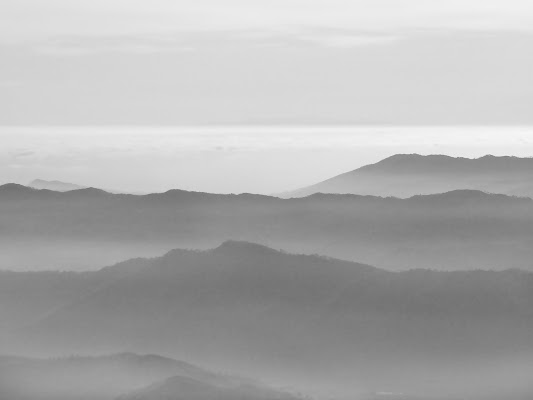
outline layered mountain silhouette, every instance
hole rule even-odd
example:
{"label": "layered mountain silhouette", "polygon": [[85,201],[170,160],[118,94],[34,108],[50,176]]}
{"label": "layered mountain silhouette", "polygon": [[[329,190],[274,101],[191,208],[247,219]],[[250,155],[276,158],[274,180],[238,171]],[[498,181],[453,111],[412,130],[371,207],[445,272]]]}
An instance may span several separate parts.
{"label": "layered mountain silhouette", "polygon": [[524,158],[504,156],[500,157],[489,155],[475,159],[438,155],[398,154],[385,159],[377,163],[360,168],[334,177],[314,185],[290,192],[284,193],[282,197],[301,197],[316,193],[345,193],[382,196],[409,197],[421,194],[432,194],[464,189],[476,190],[520,196],[533,197],[533,158]]}
{"label": "layered mountain silhouette", "polygon": [[281,197],[248,194],[227,195],[176,190],[142,195],[117,193],[60,182],[35,181],[28,187],[16,184],[0,185],[0,354],[17,354],[21,356],[0,356],[0,398],[12,400],[298,400],[300,391],[321,399],[393,400],[523,400],[533,398],[530,373],[533,368],[533,215],[533,159],[486,156],[478,159],[412,155],[398,155]]}
{"label": "layered mountain silhouette", "polygon": [[117,400],[166,400],[170,399],[175,400],[223,400],[301,400],[301,398],[291,394],[273,390],[271,388],[249,384],[229,385],[223,382],[217,384],[181,376],[175,376],[160,382],[155,383],[146,388],[118,397]]}
{"label": "layered mountain silhouette", "polygon": [[441,194],[416,196],[406,199],[356,195],[316,194],[304,198],[288,199],[249,194],[225,195],[176,190],[146,195],[113,194],[93,188],[63,192],[37,190],[14,184],[0,186],[0,269],[93,269],[132,257],[152,257],[176,247],[210,248],[227,239],[251,241],[274,247],[309,254],[316,253],[370,264],[392,269],[426,268],[443,269],[498,269],[515,268],[532,269],[533,249],[533,203],[531,199],[471,190],[458,190]]}
{"label": "layered mountain silhouette", "polygon": [[[132,353],[120,353],[112,355],[88,357],[72,356],[63,358],[41,359],[14,357],[0,357],[0,398],[14,400],[112,400],[118,397],[126,399],[136,398],[143,393],[152,393],[148,399],[156,400],[156,393],[169,384],[175,387],[176,382],[194,383],[197,387],[210,388],[210,392],[203,397],[198,396],[194,398],[210,400],[221,398],[228,393],[238,393],[243,388],[250,388],[249,392],[263,393],[264,397],[254,398],[296,400],[296,397],[285,394],[241,378],[214,373],[185,362],[154,355],[140,355]],[[181,395],[189,398],[196,393],[190,385],[180,385],[180,392],[176,392],[175,396]]]}
{"label": "layered mountain silhouette", "polygon": [[[411,393],[426,397],[475,398],[491,395],[510,398],[517,393],[532,395],[525,373],[533,367],[533,274],[516,270],[443,272],[427,270],[392,272],[366,265],[318,256],[290,254],[252,243],[229,241],[214,249],[204,251],[174,250],[159,258],[139,260],[87,274],[93,281],[78,295],[61,293],[60,288],[73,283],[57,282],[58,298],[45,309],[40,305],[27,323],[13,325],[2,342],[8,349],[37,353],[63,354],[127,350],[181,356],[219,370],[227,370],[263,378],[277,385],[291,384],[311,391],[330,389],[353,394],[375,392]],[[190,389],[196,399],[213,390],[212,386],[179,379],[167,381],[132,395],[131,399],[158,399],[183,387]],[[27,288],[21,279],[14,296],[32,295],[37,284],[30,279]],[[65,280],[87,280],[84,274],[71,274]],[[228,392],[227,396],[244,399],[242,392]],[[109,277],[102,284],[101,273]],[[13,273],[28,276],[38,273]]]}
{"label": "layered mountain silhouette", "polygon": [[87,187],[71,183],[54,180],[48,180],[36,179],[31,182],[28,186],[35,189],[45,189],[55,191],[63,192],[82,189]]}

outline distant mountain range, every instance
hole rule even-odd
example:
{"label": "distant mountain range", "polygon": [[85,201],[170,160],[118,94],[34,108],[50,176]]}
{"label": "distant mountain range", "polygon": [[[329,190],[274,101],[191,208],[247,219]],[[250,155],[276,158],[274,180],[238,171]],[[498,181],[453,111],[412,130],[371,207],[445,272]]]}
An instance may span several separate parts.
{"label": "distant mountain range", "polygon": [[82,189],[86,188],[85,186],[54,180],[50,181],[38,179],[31,181],[28,186],[32,188],[42,190],[40,189],[45,189],[55,191],[63,192]]}
{"label": "distant mountain range", "polygon": [[90,400],[139,399],[153,400],[170,398],[163,397],[163,389],[168,397],[170,390],[176,390],[173,399],[187,399],[208,400],[221,399],[228,395],[242,392],[257,395],[249,399],[261,399],[298,400],[295,396],[275,390],[248,380],[213,373],[187,363],[155,355],[139,355],[131,353],[122,353],[113,355],[90,357],[73,356],[64,358],[38,359],[15,357],[0,357],[0,398],[8,400]]}
{"label": "distant mountain range", "polygon": [[0,357],[0,400],[302,400],[301,391],[320,400],[530,400],[533,396],[530,380],[533,367],[533,177],[533,159],[485,156],[476,160],[443,156],[398,155],[282,197],[249,194],[229,195],[173,190],[143,195],[117,193],[60,182],[37,181],[33,188],[12,183],[0,186],[0,354],[18,354]]}
{"label": "distant mountain range", "polygon": [[118,397],[117,400],[226,400],[302,400],[302,398],[285,392],[277,391],[267,387],[248,384],[232,385],[208,382],[182,376],[174,376],[163,381],[155,383],[146,388],[135,391],[129,394]]}
{"label": "distant mountain range", "polygon": [[371,165],[364,166],[360,168],[334,177],[311,186],[282,194],[281,197],[303,197],[315,193],[334,193],[384,196],[407,197],[422,194],[433,194],[457,190],[467,189],[521,196],[533,197],[533,158],[503,157],[498,157],[490,155],[475,159],[438,155],[398,154]]}
{"label": "distant mountain range", "polygon": [[[426,270],[391,272],[366,265],[317,256],[290,254],[252,243],[229,241],[214,249],[205,251],[174,250],[159,258],[135,260],[94,272],[61,274],[56,272],[6,273],[1,278],[3,314],[31,316],[5,327],[1,351],[60,354],[130,351],[175,355],[224,371],[229,370],[261,378],[278,385],[295,384],[313,391],[327,385],[347,393],[388,392],[417,394],[424,397],[479,398],[483,395],[509,399],[520,393],[533,394],[525,373],[533,368],[533,274],[515,270],[442,272]],[[187,379],[172,379],[124,397],[133,400],[175,399],[168,392],[191,390],[192,399],[207,399],[217,385],[198,383],[198,377],[189,375]],[[240,390],[225,393],[219,398],[270,398]],[[505,374],[501,373],[501,362],[505,362]]]}
{"label": "distant mountain range", "polygon": [[423,268],[448,269],[499,269],[514,268],[533,269],[533,203],[531,199],[471,190],[459,190],[441,194],[417,196],[405,199],[355,195],[316,194],[304,198],[286,199],[252,194],[226,195],[175,190],[145,195],[114,194],[92,188],[62,192],[34,189],[14,184],[0,186],[0,269],[93,269],[129,258],[155,256],[176,247],[195,248],[208,248],[228,239],[252,241],[273,247],[309,254],[315,253],[367,263],[392,269]]}
{"label": "distant mountain range", "polygon": [[[49,180],[35,179],[26,186],[34,189],[43,190],[47,190],[59,192],[65,192],[86,189],[96,189],[89,186],[84,186],[76,184],[54,180]],[[105,188],[96,190],[103,190],[109,193],[120,194],[120,193],[129,194],[142,194],[139,192],[122,191],[113,189]]]}

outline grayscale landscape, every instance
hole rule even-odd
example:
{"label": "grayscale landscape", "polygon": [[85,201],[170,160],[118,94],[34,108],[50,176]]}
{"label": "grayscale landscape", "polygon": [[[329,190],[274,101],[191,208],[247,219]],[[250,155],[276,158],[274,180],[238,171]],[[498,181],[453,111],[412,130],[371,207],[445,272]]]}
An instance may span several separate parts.
{"label": "grayscale landscape", "polygon": [[533,33],[533,1],[524,0],[0,0],[0,400],[533,400]]}
{"label": "grayscale landscape", "polygon": [[404,198],[418,195],[435,194],[457,190],[467,189],[518,196],[533,197],[533,159],[506,156],[498,157],[488,155],[475,159],[442,155],[397,154],[372,165],[367,165],[308,187],[291,192],[283,193],[283,197],[302,197],[317,193],[330,193],[353,194],[381,196],[386,197],[391,196]]}
{"label": "grayscale landscape", "polygon": [[[228,195],[178,190],[142,195],[112,194],[93,187],[61,193],[48,190],[36,190],[17,184],[0,185],[0,211],[4,216],[0,231],[2,242],[1,266],[5,269],[29,270],[48,269],[77,270],[94,269],[133,257],[154,257],[176,247],[206,249],[231,239],[255,242],[279,249],[310,254],[318,254],[365,263],[393,270],[416,268],[431,268],[443,270],[488,269],[501,270],[515,267],[533,272],[533,202],[531,198],[481,191],[459,182],[461,189],[414,196],[407,198],[347,194],[315,193],[302,198],[288,198],[251,194]],[[518,164],[528,164],[529,159],[512,159]],[[491,157],[496,164],[505,163],[505,159]],[[383,187],[390,191],[391,186],[384,183]],[[419,168],[429,175],[428,168]]]}

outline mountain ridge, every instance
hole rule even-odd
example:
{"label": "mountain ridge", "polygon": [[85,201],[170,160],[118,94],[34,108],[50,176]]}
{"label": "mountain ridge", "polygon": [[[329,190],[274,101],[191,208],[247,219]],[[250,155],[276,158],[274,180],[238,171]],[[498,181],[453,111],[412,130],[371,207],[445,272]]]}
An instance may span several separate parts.
{"label": "mountain ridge", "polygon": [[163,382],[168,379],[184,379],[215,387],[230,387],[253,382],[250,380],[238,377],[219,374],[183,361],[155,354],[141,354],[130,352],[124,352],[94,356],[68,356],[49,358],[10,357],[0,356],[0,395],[1,399],[20,400],[112,400],[118,396]]}
{"label": "mountain ridge", "polygon": [[396,154],[374,163],[346,172],[310,186],[283,193],[280,197],[301,197],[318,192],[341,193],[353,193],[384,196],[392,196],[405,198],[415,195],[439,193],[459,189],[475,189],[489,192],[531,197],[533,196],[533,158],[527,158],[487,155],[477,158],[453,157],[445,155]]}
{"label": "mountain ridge", "polygon": [[271,400],[302,400],[302,397],[296,396],[287,392],[277,391],[265,386],[262,387],[253,385],[237,385],[233,386],[223,385],[216,385],[204,382],[191,378],[179,376],[175,376],[155,383],[145,388],[133,392],[129,394],[119,396],[116,400],[168,400],[170,397],[174,400]]}
{"label": "mountain ridge", "polygon": [[57,180],[51,180],[35,179],[29,183],[28,186],[37,189],[45,189],[63,192],[74,190],[83,189],[87,187],[85,186]]}
{"label": "mountain ridge", "polygon": [[143,194],[117,193],[110,192],[103,189],[92,187],[85,187],[64,192],[59,192],[47,189],[39,189],[15,183],[0,184],[0,201],[3,194],[13,197],[22,193],[27,199],[29,195],[46,197],[54,199],[68,199],[96,196],[118,199],[175,200],[183,199],[200,200],[220,200],[224,199],[267,200],[296,201],[300,199],[312,200],[317,199],[341,199],[364,200],[400,200],[404,201],[413,199],[447,197],[453,194],[462,194],[466,198],[468,194],[477,197],[493,198],[497,197],[501,199],[507,198],[511,200],[531,200],[531,197],[500,193],[495,193],[477,189],[455,189],[438,193],[413,195],[406,198],[391,196],[368,195],[353,193],[340,193],[320,192],[310,193],[304,197],[286,198],[269,195],[264,195],[248,193],[230,194],[224,194],[178,189],[172,189],[162,192]]}
{"label": "mountain ridge", "polygon": [[[533,339],[533,273],[520,271],[448,271],[416,270],[401,272],[387,271],[367,265],[315,256],[286,253],[247,242],[231,241],[205,251],[175,250],[150,261],[139,269],[109,282],[82,296],[74,298],[36,322],[17,330],[15,337],[5,341],[13,349],[21,346],[27,351],[34,351],[36,346],[53,353],[87,352],[105,349],[135,348],[139,353],[175,355],[218,370],[238,366],[232,373],[263,377],[268,381],[283,384],[290,382],[289,371],[295,368],[347,385],[357,377],[357,383],[365,382],[364,389],[378,391],[384,382],[395,392],[409,392],[407,382],[416,382],[422,393],[447,392],[451,382],[477,382],[475,376],[494,361],[508,356],[510,368],[514,368],[514,356],[533,361],[530,344]],[[354,376],[343,382],[343,370],[353,371]],[[484,364],[472,366],[470,362],[482,356]],[[442,381],[425,380],[428,375],[442,377]]]}
{"label": "mountain ridge", "polygon": [[533,249],[526,244],[533,239],[533,202],[530,198],[488,193],[476,190],[459,190],[433,195],[413,196],[409,198],[382,197],[353,194],[313,194],[304,198],[285,199],[251,194],[229,195],[175,190],[165,193],[144,195],[112,194],[94,188],[62,193],[28,188],[19,185],[0,186],[0,213],[3,217],[0,227],[0,269],[96,269],[128,258],[156,256],[174,248],[210,248],[228,239],[249,241],[300,253],[315,253],[395,269],[422,267],[447,268],[453,264],[459,269],[475,268],[500,269],[513,267],[530,268]]}

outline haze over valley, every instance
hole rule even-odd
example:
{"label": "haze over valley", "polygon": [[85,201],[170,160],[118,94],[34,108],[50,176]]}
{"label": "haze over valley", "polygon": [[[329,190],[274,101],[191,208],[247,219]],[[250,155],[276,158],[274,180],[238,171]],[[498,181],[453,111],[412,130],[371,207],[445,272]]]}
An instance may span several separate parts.
{"label": "haze over valley", "polygon": [[528,378],[533,366],[533,275],[531,243],[533,239],[533,201],[530,197],[532,161],[528,158],[486,156],[477,159],[399,154],[307,188],[278,196],[254,194],[217,194],[176,189],[158,193],[128,194],[57,181],[33,181],[31,187],[13,183],[0,186],[1,237],[0,306],[0,355],[0,395],[13,400],[206,400],[223,399],[262,400],[343,399],[372,400],[462,400],[523,400],[533,396]]}
{"label": "haze over valley", "polygon": [[[133,350],[194,359],[219,371],[231,371],[262,378],[281,387],[346,396],[350,393],[360,396],[385,391],[433,397],[433,393],[447,393],[449,398],[459,398],[467,393],[474,398],[492,398],[498,396],[532,395],[521,370],[533,367],[533,354],[530,347],[533,329],[533,274],[519,270],[447,272],[424,270],[391,272],[365,265],[316,256],[289,254],[248,242],[226,242],[216,248],[205,251],[175,250],[155,259],[136,259],[97,271],[84,273],[32,272],[2,274],[4,351],[48,357],[59,354],[108,354]],[[489,378],[492,384],[481,391],[478,385]],[[506,373],[502,374],[498,364],[506,359]]]}
{"label": "haze over valley", "polygon": [[521,0],[0,0],[0,400],[533,400],[533,37],[533,1]]}
{"label": "haze over valley", "polygon": [[528,196],[532,183],[532,159],[488,156],[474,160],[442,156],[398,155],[303,190],[306,194],[332,182],[344,187],[343,192],[361,190],[366,194],[311,193],[306,197],[284,198],[252,194],[229,195],[175,190],[144,195],[113,194],[99,189],[89,188],[64,192],[37,190],[16,184],[0,185],[0,210],[4,216],[0,227],[1,247],[0,266],[5,269],[28,270],[58,269],[65,270],[97,269],[132,257],[154,257],[176,247],[202,249],[215,246],[228,239],[251,241],[289,251],[330,256],[369,264],[392,270],[419,268],[447,270],[519,268],[532,271],[533,201]]}

